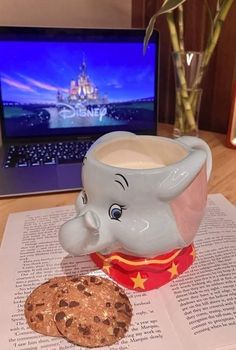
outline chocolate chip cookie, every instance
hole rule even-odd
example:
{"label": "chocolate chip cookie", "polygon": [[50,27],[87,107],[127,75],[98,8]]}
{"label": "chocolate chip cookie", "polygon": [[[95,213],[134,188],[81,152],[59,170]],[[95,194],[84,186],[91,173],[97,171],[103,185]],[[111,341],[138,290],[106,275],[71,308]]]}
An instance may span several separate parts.
{"label": "chocolate chip cookie", "polygon": [[55,323],[60,333],[70,341],[80,346],[93,347],[110,345],[123,338],[130,324],[132,315],[132,308],[128,298],[123,290],[110,280],[101,277],[93,276],[81,276],[77,277],[69,278],[64,286],[56,291],[53,310]]}
{"label": "chocolate chip cookie", "polygon": [[24,309],[27,322],[30,328],[37,332],[45,335],[56,336],[61,336],[61,335],[56,326],[54,320],[54,314],[52,313],[52,309],[54,302],[55,295],[59,288],[61,288],[65,283],[68,277],[56,277],[49,280],[35,289],[33,291],[26,300]]}

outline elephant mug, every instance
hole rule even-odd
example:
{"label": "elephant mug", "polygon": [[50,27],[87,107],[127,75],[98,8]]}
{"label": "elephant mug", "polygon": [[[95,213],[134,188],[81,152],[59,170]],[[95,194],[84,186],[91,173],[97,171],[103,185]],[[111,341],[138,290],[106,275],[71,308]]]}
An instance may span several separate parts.
{"label": "elephant mug", "polygon": [[59,240],[63,248],[72,255],[82,255],[89,254],[96,265],[116,281],[128,288],[138,291],[148,290],[159,287],[176,277],[187,269],[192,263],[195,257],[193,241],[203,216],[207,198],[207,183],[211,172],[212,158],[209,146],[200,138],[185,136],[175,140],[163,137],[146,135],[137,135],[127,132],[112,132],[103,136],[96,141],[88,151],[83,161],[82,174],[83,188],[76,201],[76,217],[65,223],[60,229]]}

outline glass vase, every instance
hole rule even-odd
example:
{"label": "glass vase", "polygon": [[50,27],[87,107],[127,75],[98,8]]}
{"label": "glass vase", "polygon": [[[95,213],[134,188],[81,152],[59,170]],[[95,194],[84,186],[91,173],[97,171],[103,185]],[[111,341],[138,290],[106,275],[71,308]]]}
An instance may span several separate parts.
{"label": "glass vase", "polygon": [[188,52],[175,52],[172,54],[173,58],[175,77],[175,90],[176,94],[175,107],[175,119],[174,123],[173,136],[177,137],[185,135],[198,136],[199,113],[202,93],[202,89],[199,83],[198,83],[201,72],[201,65],[203,56],[203,52],[186,51]]}

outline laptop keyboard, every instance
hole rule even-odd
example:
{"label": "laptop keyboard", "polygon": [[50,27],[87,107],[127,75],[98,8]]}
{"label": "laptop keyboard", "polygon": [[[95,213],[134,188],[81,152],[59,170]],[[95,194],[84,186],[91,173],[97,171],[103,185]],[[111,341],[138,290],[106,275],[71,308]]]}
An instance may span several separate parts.
{"label": "laptop keyboard", "polygon": [[7,157],[4,163],[4,168],[17,167],[28,167],[32,166],[53,165],[60,164],[77,163],[82,161],[87,151],[94,141],[90,140],[89,141],[84,141],[61,142],[57,143],[44,143],[25,145],[11,145],[9,148]]}

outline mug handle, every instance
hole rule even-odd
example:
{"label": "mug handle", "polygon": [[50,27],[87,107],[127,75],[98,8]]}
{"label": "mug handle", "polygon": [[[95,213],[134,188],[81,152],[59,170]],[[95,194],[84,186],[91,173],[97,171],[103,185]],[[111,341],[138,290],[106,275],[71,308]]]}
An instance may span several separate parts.
{"label": "mug handle", "polygon": [[211,173],[212,167],[212,154],[210,148],[207,143],[200,138],[191,136],[183,136],[178,139],[178,142],[183,143],[183,144],[195,149],[199,149],[205,151],[207,156],[206,164],[207,170],[207,180],[208,182]]}

